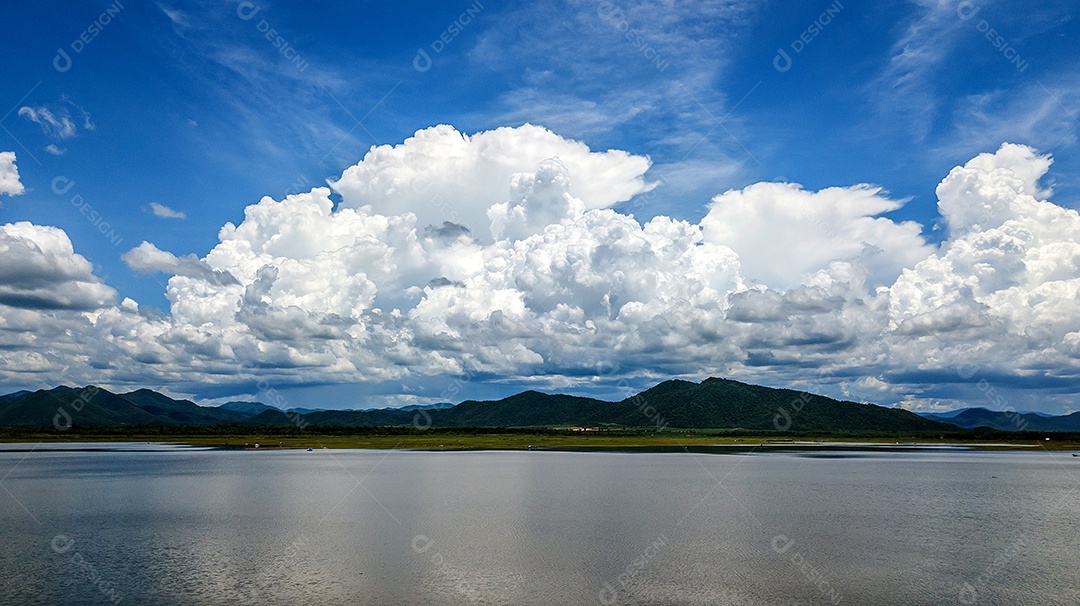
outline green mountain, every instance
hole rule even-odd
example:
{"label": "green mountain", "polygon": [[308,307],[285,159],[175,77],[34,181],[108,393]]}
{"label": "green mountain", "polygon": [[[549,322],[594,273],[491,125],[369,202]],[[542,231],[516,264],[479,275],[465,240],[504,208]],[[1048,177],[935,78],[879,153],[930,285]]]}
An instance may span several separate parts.
{"label": "green mountain", "polygon": [[923,417],[951,424],[966,429],[973,429],[983,427],[1004,431],[1075,432],[1080,431],[1080,412],[1059,416],[1046,416],[1034,413],[1023,413],[999,411],[993,411],[983,408],[969,408],[958,412],[940,413],[923,413]]}
{"label": "green mountain", "polygon": [[[493,402],[465,401],[450,409],[427,411],[435,426],[540,426],[593,425],[618,421],[608,420],[618,405],[597,399],[564,395],[551,395],[531,390]],[[635,425],[648,424],[638,421]],[[508,424],[500,421],[513,421]]]}
{"label": "green mountain", "polygon": [[302,418],[310,425],[366,426],[407,425],[446,427],[601,426],[652,427],[830,432],[883,432],[940,431],[950,427],[903,410],[836,400],[803,392],[752,385],[725,379],[708,379],[699,384],[680,380],[667,381],[641,393],[617,402],[528,391],[496,401],[465,401],[451,408],[411,412],[396,410],[350,411],[330,411],[306,415]]}
{"label": "green mountain", "polygon": [[202,407],[188,400],[176,400],[148,389],[142,389],[121,395],[93,386],[78,388],[62,386],[50,390],[26,391],[0,396],[0,426],[66,427],[70,425],[81,426],[111,426],[134,425],[146,426],[167,425],[217,425],[242,423],[250,419],[251,415],[216,408]]}
{"label": "green mountain", "polygon": [[202,407],[188,400],[175,400],[157,392],[147,389],[140,389],[120,396],[150,414],[168,419],[177,424],[190,425],[216,425],[234,423],[240,423],[248,420],[252,415],[218,407]]}
{"label": "green mountain", "polygon": [[932,432],[950,430],[952,426],[902,410],[837,400],[804,392],[758,386],[725,379],[708,379],[699,384],[680,380],[667,381],[621,401],[611,402],[590,398],[528,391],[495,401],[466,401],[454,406],[422,409],[326,410],[299,414],[251,402],[205,408],[186,400],[176,400],[145,388],[119,395],[94,387],[76,389],[67,387],[0,396],[0,426],[53,426],[58,409],[63,409],[76,426],[161,425],[341,426],[350,427],[396,426],[439,427],[540,427],[593,426],[659,428],[728,429],[805,432]]}
{"label": "green mountain", "polygon": [[76,388],[63,386],[48,390],[41,390],[26,393],[0,404],[0,424],[14,426],[66,427],[70,425],[163,425],[163,418],[146,411],[124,398],[106,390],[91,386]]}
{"label": "green mountain", "polygon": [[216,407],[222,410],[241,413],[250,417],[266,411],[274,411],[279,409],[259,402],[241,401],[231,401]]}
{"label": "green mountain", "polygon": [[772,429],[819,432],[842,431],[911,431],[940,429],[941,425],[904,410],[837,400],[804,392],[753,385],[725,379],[711,378],[699,384],[683,381],[665,382],[619,404],[630,407],[612,423],[648,425],[644,410],[651,406],[657,413],[657,418],[673,427],[712,428]]}

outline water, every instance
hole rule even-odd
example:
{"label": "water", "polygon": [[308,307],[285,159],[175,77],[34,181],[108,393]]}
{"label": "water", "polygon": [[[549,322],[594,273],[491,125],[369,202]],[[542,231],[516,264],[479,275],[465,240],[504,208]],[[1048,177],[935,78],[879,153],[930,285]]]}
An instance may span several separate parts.
{"label": "water", "polygon": [[115,445],[93,452],[51,445],[0,446],[0,602],[12,604],[710,604],[1075,604],[1080,602],[1080,553],[1078,539],[1080,459],[1048,452],[870,451],[829,450],[743,454],[514,452],[288,451],[222,451],[165,446]]}

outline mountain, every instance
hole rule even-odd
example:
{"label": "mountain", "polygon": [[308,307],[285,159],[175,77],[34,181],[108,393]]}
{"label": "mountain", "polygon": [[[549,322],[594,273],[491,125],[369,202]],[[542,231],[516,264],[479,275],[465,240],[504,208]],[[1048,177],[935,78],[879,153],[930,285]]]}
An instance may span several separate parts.
{"label": "mountain", "polygon": [[683,381],[664,382],[620,404],[632,407],[614,422],[643,424],[647,405],[655,409],[657,417],[673,427],[709,428],[714,427],[750,429],[835,432],[842,431],[932,431],[941,429],[942,425],[904,410],[837,400],[805,392],[753,385],[727,379],[711,378],[699,384]]}
{"label": "mountain", "polygon": [[317,412],[321,412],[327,409],[315,408],[292,408],[285,410],[259,402],[243,401],[231,401],[216,407],[222,409],[242,413],[250,419],[268,411],[281,413],[306,414]]}
{"label": "mountain", "polygon": [[935,420],[943,420],[950,419],[968,410],[972,410],[972,408],[963,408],[942,412],[915,412],[920,416]]}
{"label": "mountain", "polygon": [[0,425],[9,426],[65,427],[72,424],[76,426],[169,425],[215,425],[236,424],[248,421],[252,415],[217,408],[201,407],[188,400],[176,400],[147,388],[119,395],[95,386],[76,388],[62,386],[50,390],[26,391],[0,396]]}
{"label": "mountain", "polygon": [[[596,399],[566,395],[551,395],[531,390],[496,401],[465,401],[452,408],[425,412],[431,417],[435,426],[539,426],[592,425],[615,422],[612,414],[619,405]],[[635,425],[648,424],[639,420]]]}
{"label": "mountain", "polygon": [[426,410],[431,410],[451,408],[455,406],[453,403],[447,402],[424,405],[410,405],[398,408],[397,410],[407,411]]}
{"label": "mountain", "polygon": [[246,422],[252,415],[220,407],[202,407],[188,400],[175,400],[157,392],[147,389],[141,389],[129,393],[121,394],[122,397],[143,410],[151,414],[168,419],[177,424],[190,425],[214,425]]}
{"label": "mountain", "polygon": [[239,401],[234,401],[221,404],[218,408],[222,410],[236,412],[252,417],[269,410],[281,412],[277,408],[259,402]]}
{"label": "mountain", "polygon": [[22,392],[0,397],[0,425],[52,426],[59,406],[68,411],[76,425],[284,425],[370,427],[374,426],[461,427],[654,427],[811,432],[940,432],[954,427],[903,410],[837,400],[804,392],[753,385],[725,379],[708,379],[700,383],[678,380],[666,381],[617,403],[584,397],[528,391],[495,401],[466,401],[456,405],[443,404],[402,409],[352,410],[325,410],[313,412],[284,411],[255,402],[231,402],[218,407],[201,407],[187,400],[176,400],[145,388],[120,395],[96,387],[78,388],[61,387],[48,391]]}
{"label": "mountain", "polygon": [[298,424],[298,421],[304,418],[302,415],[291,415],[276,408],[268,407],[266,410],[248,419],[244,424],[248,425],[279,426]]}
{"label": "mountain", "polygon": [[26,395],[28,395],[33,392],[25,390],[21,390],[13,393],[0,396],[0,406],[7,402],[16,400]]}
{"label": "mountain", "polygon": [[0,404],[0,424],[15,426],[65,427],[69,425],[156,425],[163,424],[165,419],[142,409],[123,397],[93,386],[78,388],[62,386],[53,389],[28,392]]}
{"label": "mountain", "polygon": [[903,410],[836,400],[803,392],[752,385],[724,379],[709,379],[699,384],[680,380],[667,381],[617,403],[588,398],[528,391],[495,401],[466,401],[450,408],[410,412],[397,409],[362,411],[328,411],[304,416],[304,421],[311,425],[363,426],[408,425],[443,427],[471,427],[588,426],[611,425],[633,427],[658,427],[709,429],[718,428],[761,430],[836,432],[853,431],[874,432],[945,431],[950,427]]}
{"label": "mountain", "polygon": [[969,408],[945,413],[924,413],[923,417],[952,424],[967,429],[983,427],[1005,431],[1073,432],[1080,431],[1080,412],[1059,416],[1050,416],[1043,413],[1025,413],[998,411],[993,411],[983,408]]}

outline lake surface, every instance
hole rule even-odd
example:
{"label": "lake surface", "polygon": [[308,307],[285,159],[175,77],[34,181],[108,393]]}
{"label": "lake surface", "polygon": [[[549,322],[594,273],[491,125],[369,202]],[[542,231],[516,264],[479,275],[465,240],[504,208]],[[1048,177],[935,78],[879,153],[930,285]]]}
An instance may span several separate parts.
{"label": "lake surface", "polygon": [[227,451],[153,445],[38,445],[0,445],[0,602],[7,604],[590,604],[693,605],[838,604],[1080,604],[1080,460],[1067,453],[1029,452],[798,450],[724,454],[669,453],[313,451]]}

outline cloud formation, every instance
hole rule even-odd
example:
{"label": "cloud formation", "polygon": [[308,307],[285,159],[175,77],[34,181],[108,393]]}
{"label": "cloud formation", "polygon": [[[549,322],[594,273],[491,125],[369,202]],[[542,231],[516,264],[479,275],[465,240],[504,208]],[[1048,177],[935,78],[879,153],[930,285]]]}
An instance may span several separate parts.
{"label": "cloud formation", "polygon": [[1080,214],[1042,199],[1050,193],[1039,186],[1039,180],[1049,168],[1051,159],[1021,145],[1004,145],[994,154],[981,154],[963,166],[954,168],[938,187],[939,209],[951,233],[939,252],[905,270],[890,290],[890,329],[895,333],[914,336],[937,335],[917,350],[950,364],[980,365],[995,373],[1073,378],[1080,369],[1077,345],[1080,334],[1080,229]]}
{"label": "cloud formation", "polygon": [[113,301],[116,293],[93,274],[93,267],[83,256],[74,253],[72,245],[65,232],[59,228],[35,225],[28,222],[19,222],[0,226],[0,305],[15,308],[76,310],[91,311],[105,307]]}
{"label": "cloud formation", "polygon": [[738,191],[730,191],[714,199],[711,209],[701,223],[706,240],[730,246],[739,255],[744,276],[761,284],[776,288],[790,289],[804,283],[812,274],[827,268],[832,261],[858,259],[868,267],[875,278],[885,284],[891,283],[901,270],[924,258],[933,251],[921,237],[921,226],[913,222],[898,223],[879,216],[902,207],[903,203],[884,196],[881,188],[866,185],[809,192],[794,183],[758,183]]}
{"label": "cloud formation", "polygon": [[[882,216],[903,204],[870,184],[810,191],[791,183],[760,183],[718,195],[700,223],[659,216],[645,223],[608,207],[649,187],[643,175],[649,160],[621,152],[598,152],[533,126],[464,136],[448,126],[426,129],[400,146],[376,148],[332,185],[343,197],[337,206],[328,187],[248,206],[242,222],[222,227],[218,243],[204,258],[178,257],[145,242],[123,256],[133,269],[168,273],[169,316],[159,317],[129,300],[111,305],[112,290],[95,280],[59,230],[16,223],[23,259],[6,271],[29,266],[69,268],[38,272],[40,284],[3,273],[2,284],[41,296],[6,295],[0,304],[30,309],[83,309],[63,321],[83,324],[67,338],[73,348],[93,334],[114,358],[98,374],[224,384],[267,377],[277,383],[406,381],[421,388],[457,375],[557,387],[653,377],[724,375],[880,402],[926,407],[977,395],[973,381],[988,376],[1004,384],[1025,382],[1063,408],[1078,390],[1060,387],[1080,370],[1080,216],[1051,202],[1039,183],[1052,161],[1029,147],[1008,144],[952,170],[938,186],[939,209],[950,236],[937,248],[925,242],[918,225]],[[60,300],[64,283],[77,285],[80,298]],[[442,194],[444,207],[422,206],[420,199]],[[412,188],[417,177],[431,186],[420,193]]]}
{"label": "cloud formation", "polygon": [[214,270],[204,261],[191,254],[184,257],[178,257],[170,253],[162,251],[152,244],[144,241],[140,245],[123,254],[122,258],[127,265],[137,271],[166,273],[179,276],[183,276],[205,281],[213,284],[220,285],[238,284],[235,278],[226,271]]}
{"label": "cloud formation", "polygon": [[0,152],[0,195],[18,196],[24,193],[25,189],[20,180],[18,169],[16,165],[16,156],[14,152],[6,151],[8,152]]}
{"label": "cloud formation", "polygon": [[[65,99],[63,103],[50,108],[49,106],[24,106],[19,108],[18,115],[38,125],[47,136],[59,140],[69,139],[75,136],[80,128],[93,131],[95,126],[87,112],[77,105]],[[72,117],[72,109],[76,111],[76,116]],[[54,144],[54,150],[61,151]],[[58,155],[54,151],[49,152]]]}
{"label": "cloud formation", "polygon": [[186,214],[180,211],[175,210],[165,205],[155,202],[150,202],[149,205],[151,212],[156,216],[161,218],[176,219],[186,219]]}
{"label": "cloud formation", "polygon": [[558,159],[572,183],[570,193],[588,209],[606,208],[652,189],[656,185],[645,182],[644,175],[650,165],[648,158],[616,150],[594,152],[581,142],[565,139],[542,127],[527,124],[517,128],[501,128],[466,136],[447,124],[419,131],[401,144],[373,147],[361,162],[345,171],[331,186],[342,196],[342,207],[356,209],[369,208],[372,213],[389,216],[414,214],[418,226],[441,225],[445,220],[464,225],[486,241],[491,238],[487,213],[492,204],[505,202],[509,182],[518,174],[534,172],[542,161]]}

